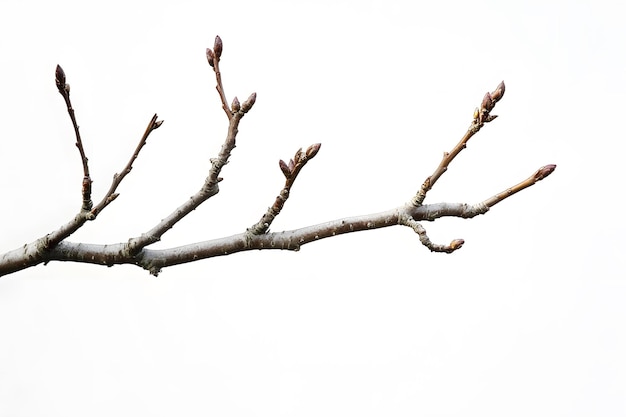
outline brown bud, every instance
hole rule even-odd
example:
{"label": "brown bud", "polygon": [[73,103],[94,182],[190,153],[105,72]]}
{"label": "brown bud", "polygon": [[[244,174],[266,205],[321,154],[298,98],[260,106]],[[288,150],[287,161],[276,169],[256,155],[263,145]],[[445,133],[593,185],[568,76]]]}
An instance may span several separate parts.
{"label": "brown bud", "polygon": [[488,92],[487,92],[484,97],[481,106],[481,108],[486,110],[488,112],[492,110],[494,106],[494,104],[490,93]]}
{"label": "brown bud", "polygon": [[242,104],[241,109],[244,113],[246,113],[251,109],[254,104],[256,100],[256,93],[252,93],[246,101]]}
{"label": "brown bud", "polygon": [[57,65],[55,73],[55,79],[56,85],[59,91],[62,95],[65,95],[66,91],[65,92],[66,78],[65,74],[61,66]]}
{"label": "brown bud", "polygon": [[154,130],[158,129],[163,123],[165,121],[161,120],[158,120],[157,122],[156,120],[152,128]]}
{"label": "brown bud", "polygon": [[306,153],[306,157],[309,159],[311,159],[316,156],[321,146],[321,143],[315,143],[307,148]]}
{"label": "brown bud", "polygon": [[283,160],[279,160],[279,166],[286,178],[289,178],[291,175],[291,171],[288,166]]}
{"label": "brown bud", "polygon": [[554,164],[550,164],[540,168],[535,174],[534,177],[535,181],[539,181],[545,178],[551,174],[556,169],[556,165]]}
{"label": "brown bud", "polygon": [[206,54],[209,65],[212,67],[214,66],[214,53],[210,48],[206,48]]}
{"label": "brown bud", "polygon": [[237,97],[235,96],[232,102],[231,107],[232,111],[234,112],[238,112],[240,110],[241,106],[239,101]]}
{"label": "brown bud", "polygon": [[504,81],[502,81],[491,94],[491,96],[494,102],[498,102],[502,97],[504,94],[505,90],[505,86]]}
{"label": "brown bud", "polygon": [[294,160],[292,159],[290,159],[288,166],[289,170],[292,171],[293,171],[293,170],[295,166]]}
{"label": "brown bud", "polygon": [[461,248],[464,243],[464,240],[462,239],[455,239],[450,243],[450,247],[453,251],[454,250]]}
{"label": "brown bud", "polygon": [[216,36],[214,44],[214,48],[215,56],[218,60],[221,56],[223,48],[223,44],[221,38],[218,36]]}

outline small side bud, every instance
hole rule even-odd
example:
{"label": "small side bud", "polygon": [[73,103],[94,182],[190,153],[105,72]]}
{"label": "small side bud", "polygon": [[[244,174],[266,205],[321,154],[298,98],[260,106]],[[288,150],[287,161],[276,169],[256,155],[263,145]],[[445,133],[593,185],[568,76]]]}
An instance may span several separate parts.
{"label": "small side bud", "polygon": [[498,102],[503,96],[505,91],[505,86],[504,81],[501,81],[499,85],[496,88],[491,94],[491,96],[494,102]]}
{"label": "small side bud", "polygon": [[256,93],[252,93],[246,101],[242,104],[241,109],[244,113],[246,113],[251,109],[254,104],[256,100]]}
{"label": "small side bud", "polygon": [[237,97],[235,96],[232,102],[231,107],[232,111],[234,112],[238,112],[240,110],[241,106],[239,101]]}
{"label": "small side bud", "polygon": [[318,153],[321,146],[321,143],[317,143],[308,147],[306,151],[306,157],[309,159],[311,159],[316,156],[317,152]]}
{"label": "small side bud", "polygon": [[214,53],[210,48],[206,48],[206,54],[208,62],[211,67],[214,67]]}
{"label": "small side bud", "polygon": [[214,44],[214,50],[215,56],[218,60],[221,56],[223,48],[223,44],[221,38],[218,36],[216,36]]}
{"label": "small side bud", "polygon": [[462,247],[464,243],[464,240],[462,239],[455,239],[450,243],[450,247],[453,251]]}
{"label": "small side bud", "polygon": [[475,108],[473,115],[473,119],[476,120],[479,118],[480,112],[479,114],[479,109],[477,108]]}
{"label": "small side bud", "polygon": [[291,176],[291,170],[290,170],[288,165],[282,160],[279,160],[279,166],[285,177],[288,178]]}
{"label": "small side bud", "polygon": [[58,89],[63,96],[65,92],[66,93],[65,89],[66,83],[66,77],[64,71],[60,65],[57,65],[55,72],[55,82]]}
{"label": "small side bud", "polygon": [[66,83],[64,89],[64,90],[69,96],[70,90],[70,84],[68,83]]}
{"label": "small side bud", "polygon": [[155,122],[152,128],[154,130],[158,129],[163,123],[163,120],[159,120]]}
{"label": "small side bud", "polygon": [[556,165],[554,164],[550,164],[540,168],[535,174],[534,177],[535,181],[539,181],[545,178],[551,174],[556,169]]}
{"label": "small side bud", "polygon": [[488,112],[492,110],[494,106],[494,103],[490,93],[488,92],[487,92],[484,97],[481,105],[482,109],[486,110],[486,112]]}

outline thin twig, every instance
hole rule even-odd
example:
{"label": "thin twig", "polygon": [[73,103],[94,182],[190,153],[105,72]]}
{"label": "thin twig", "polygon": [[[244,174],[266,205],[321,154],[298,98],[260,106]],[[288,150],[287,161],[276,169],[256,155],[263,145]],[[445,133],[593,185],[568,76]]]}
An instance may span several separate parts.
{"label": "thin twig", "polygon": [[293,159],[290,160],[288,164],[281,160],[279,162],[279,166],[285,177],[285,185],[279,194],[276,198],[274,203],[256,224],[249,228],[248,232],[255,235],[262,234],[267,232],[275,217],[279,215],[290,194],[290,191],[298,175],[307,162],[315,157],[319,151],[322,143],[317,143],[312,145],[303,153],[301,148],[297,151]]}
{"label": "thin twig", "polygon": [[492,207],[496,204],[520,191],[533,185],[550,175],[556,168],[556,164],[549,164],[538,169],[535,173],[525,180],[512,187],[485,200],[482,204],[488,207]]}
{"label": "thin twig", "polygon": [[416,194],[409,204],[416,206],[422,205],[428,191],[434,186],[437,181],[447,170],[449,165],[463,149],[465,149],[469,140],[487,123],[492,121],[498,116],[489,114],[495,105],[503,96],[505,89],[504,81],[502,81],[492,93],[487,92],[484,97],[480,108],[475,109],[473,120],[465,134],[453,149],[449,152],[444,152],[442,160],[437,168],[431,176],[427,177]]}
{"label": "thin twig", "polygon": [[125,167],[124,167],[120,173],[115,173],[111,185],[101,202],[91,210],[92,218],[93,219],[107,206],[118,197],[119,194],[115,192],[122,181],[132,170],[132,166],[138,156],[140,151],[144,147],[151,132],[162,126],[163,120],[157,120],[157,114],[155,113],[152,117],[143,135]]}
{"label": "thin twig", "polygon": [[93,205],[91,198],[91,186],[92,182],[89,171],[88,163],[88,159],[85,153],[73,107],[72,106],[70,98],[70,86],[66,81],[66,77],[64,71],[60,65],[57,65],[55,73],[55,82],[59,92],[62,96],[66,104],[67,110],[73,125],[76,139],[76,145],[79,151],[83,167],[84,174],[82,184],[82,202],[81,211],[89,211]]}

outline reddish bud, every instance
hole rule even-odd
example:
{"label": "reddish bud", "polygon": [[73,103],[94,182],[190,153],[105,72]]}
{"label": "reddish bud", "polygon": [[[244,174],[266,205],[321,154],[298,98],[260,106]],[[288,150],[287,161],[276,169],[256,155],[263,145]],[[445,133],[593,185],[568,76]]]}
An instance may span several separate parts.
{"label": "reddish bud", "polygon": [[311,159],[316,156],[321,146],[321,143],[317,143],[308,147],[306,151],[306,157],[309,159]]}
{"label": "reddish bud", "polygon": [[223,48],[223,44],[221,38],[218,36],[216,36],[214,44],[214,48],[215,56],[218,60],[221,56]]}
{"label": "reddish bud", "polygon": [[241,109],[244,113],[246,113],[251,109],[254,104],[256,100],[256,93],[252,93],[246,101],[242,104]]}
{"label": "reddish bud", "polygon": [[234,112],[238,112],[240,110],[241,106],[239,101],[237,97],[235,96],[232,102],[231,107],[232,111]]}
{"label": "reddish bud", "polygon": [[504,94],[505,90],[505,86],[504,81],[502,81],[491,94],[491,96],[494,102],[498,102],[502,97]]}
{"label": "reddish bud", "polygon": [[209,65],[212,67],[214,66],[214,53],[210,48],[206,48],[206,54]]}
{"label": "reddish bud", "polygon": [[279,166],[286,178],[289,178],[291,175],[291,171],[288,166],[283,160],[279,160]]}
{"label": "reddish bud", "polygon": [[534,177],[535,181],[539,181],[545,178],[551,174],[556,169],[556,165],[554,164],[550,164],[540,168],[535,174]]}
{"label": "reddish bud", "polygon": [[481,105],[482,109],[484,109],[488,112],[492,110],[494,106],[494,104],[490,93],[488,92],[487,92],[484,97]]}
{"label": "reddish bud", "polygon": [[66,88],[66,77],[64,72],[61,66],[57,65],[55,73],[55,82],[58,89],[61,94],[64,95],[67,93]]}

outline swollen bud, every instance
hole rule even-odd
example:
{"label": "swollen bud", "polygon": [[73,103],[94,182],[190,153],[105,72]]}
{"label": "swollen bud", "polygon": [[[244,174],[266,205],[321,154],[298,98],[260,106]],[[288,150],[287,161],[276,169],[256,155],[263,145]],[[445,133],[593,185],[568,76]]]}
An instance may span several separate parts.
{"label": "swollen bud", "polygon": [[64,72],[61,66],[57,65],[55,72],[55,82],[59,92],[63,95],[69,91],[66,91],[66,77]]}
{"label": "swollen bud", "polygon": [[214,66],[214,53],[210,48],[206,48],[206,54],[209,65],[212,67]]}
{"label": "swollen bud", "polygon": [[283,160],[279,160],[279,166],[286,178],[289,178],[291,175],[291,171],[288,166]]}
{"label": "swollen bud", "polygon": [[504,81],[502,81],[491,94],[491,96],[494,102],[498,102],[502,97],[505,91],[505,86]]}
{"label": "swollen bud", "polygon": [[482,109],[486,110],[488,112],[492,110],[494,106],[494,102],[493,102],[491,94],[487,92],[484,97],[481,105]]}
{"label": "swollen bud", "polygon": [[308,147],[306,151],[306,157],[309,159],[311,159],[316,156],[321,146],[321,143],[317,143]]}
{"label": "swollen bud", "polygon": [[242,113],[247,113],[252,107],[254,104],[256,100],[256,93],[252,93],[246,101],[242,104],[241,109],[244,112]]}
{"label": "swollen bud", "polygon": [[214,48],[215,56],[218,60],[220,58],[222,53],[223,45],[221,38],[218,36],[216,36],[214,44]]}
{"label": "swollen bud", "polygon": [[231,107],[232,111],[234,112],[238,112],[240,110],[241,106],[239,101],[237,97],[235,96],[232,102]]}
{"label": "swollen bud", "polygon": [[534,177],[535,181],[539,181],[545,178],[551,174],[556,169],[556,165],[554,164],[550,164],[540,168],[535,174]]}
{"label": "swollen bud", "polygon": [[462,239],[455,239],[450,243],[450,247],[453,251],[454,250],[461,248],[464,243],[464,240]]}

